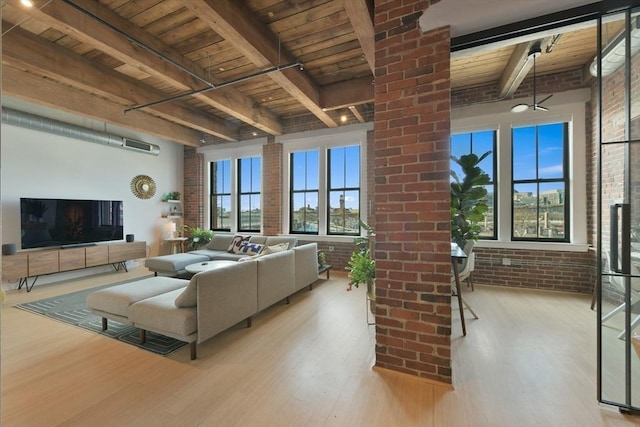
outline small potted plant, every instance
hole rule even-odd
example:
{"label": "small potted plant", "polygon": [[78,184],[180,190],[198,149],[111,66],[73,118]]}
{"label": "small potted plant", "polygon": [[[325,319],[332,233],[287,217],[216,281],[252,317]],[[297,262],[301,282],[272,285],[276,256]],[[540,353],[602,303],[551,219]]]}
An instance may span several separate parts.
{"label": "small potted plant", "polygon": [[376,264],[372,254],[371,246],[372,244],[372,239],[375,235],[374,229],[362,221],[360,221],[360,225],[366,230],[366,236],[358,237],[354,240],[357,249],[351,255],[346,267],[349,272],[348,274],[349,282],[347,290],[351,290],[354,285],[357,289],[360,284],[366,284],[367,288],[367,296],[371,302],[370,307],[371,311],[374,311],[375,297],[375,278]]}
{"label": "small potted plant", "polygon": [[197,227],[184,226],[188,236],[188,246],[189,250],[194,250],[198,249],[203,246],[204,246],[210,242],[213,236],[213,231]]}

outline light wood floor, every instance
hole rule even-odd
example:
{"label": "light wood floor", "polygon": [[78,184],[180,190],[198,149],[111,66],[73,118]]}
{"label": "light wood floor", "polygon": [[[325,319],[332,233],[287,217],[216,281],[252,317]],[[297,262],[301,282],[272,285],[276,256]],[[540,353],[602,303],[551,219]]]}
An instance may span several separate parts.
{"label": "light wood floor", "polygon": [[34,288],[30,293],[11,291],[2,308],[2,427],[61,426],[370,426],[638,426],[640,419],[622,416],[616,409],[598,405],[596,400],[595,315],[589,308],[590,296],[477,286],[475,292],[465,291],[465,296],[481,318],[467,321],[468,336],[462,338],[458,314],[455,310],[452,340],[454,388],[372,367],[374,362],[375,327],[366,325],[364,288],[346,292],[346,279],[334,273],[330,281],[320,280],[312,291],[305,290],[293,296],[290,305],[277,305],[255,317],[252,328],[235,327],[199,346],[197,361],[190,361],[188,346],[168,357],[159,356],[109,338],[16,309],[12,305],[148,273],[141,267],[129,273],[117,273]]}

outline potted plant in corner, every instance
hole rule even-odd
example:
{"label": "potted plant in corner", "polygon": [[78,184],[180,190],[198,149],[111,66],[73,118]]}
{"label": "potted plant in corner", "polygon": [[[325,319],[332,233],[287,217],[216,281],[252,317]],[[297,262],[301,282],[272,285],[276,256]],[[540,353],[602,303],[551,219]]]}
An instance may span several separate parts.
{"label": "potted plant in corner", "polygon": [[451,239],[463,249],[468,240],[476,241],[481,231],[480,223],[484,220],[488,207],[486,201],[487,191],[485,187],[490,181],[490,177],[478,166],[492,151],[488,151],[479,157],[474,154],[463,155],[459,158],[451,156],[452,160],[460,166],[464,175],[461,179],[454,170],[450,172],[452,178],[451,187]]}
{"label": "potted plant in corner", "polygon": [[349,272],[348,274],[349,282],[347,290],[351,290],[354,285],[357,289],[360,284],[366,284],[367,288],[367,296],[370,301],[370,308],[373,313],[375,305],[375,276],[376,264],[371,251],[372,238],[375,237],[374,229],[362,221],[360,221],[360,225],[366,230],[366,236],[357,237],[353,240],[357,248],[351,255],[346,267]]}
{"label": "potted plant in corner", "polygon": [[184,226],[185,229],[188,235],[188,250],[196,250],[210,242],[213,236],[213,231],[197,227]]}

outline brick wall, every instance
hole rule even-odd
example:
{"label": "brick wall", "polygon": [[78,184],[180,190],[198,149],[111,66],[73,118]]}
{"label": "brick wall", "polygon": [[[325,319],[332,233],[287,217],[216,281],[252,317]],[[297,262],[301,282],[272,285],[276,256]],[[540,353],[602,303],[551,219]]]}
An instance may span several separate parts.
{"label": "brick wall", "polygon": [[417,21],[431,1],[402,2],[404,1],[376,1],[375,14],[376,59],[375,76],[375,157],[374,188],[376,235],[375,243],[376,271],[376,365],[451,384],[450,342],[451,320],[450,257],[449,251],[450,233],[449,154],[450,119],[450,37],[448,28],[422,33]]}
{"label": "brick wall", "polygon": [[283,150],[282,144],[276,143],[274,137],[270,136],[266,145],[263,146],[263,159],[262,168],[263,172],[262,183],[262,226],[264,235],[276,235],[282,233],[282,199],[284,190],[282,186]]}
{"label": "brick wall", "polygon": [[206,220],[204,217],[204,207],[201,201],[205,198],[204,167],[204,155],[196,153],[196,148],[185,146],[184,151],[184,173],[183,206],[184,224],[193,227],[205,227]]}
{"label": "brick wall", "polygon": [[[503,286],[532,288],[546,290],[577,292],[591,294],[594,282],[593,269],[594,256],[592,252],[568,252],[481,248],[476,247],[474,251],[476,255],[476,261],[473,279],[475,283]],[[505,259],[509,259],[510,265],[502,265]]]}

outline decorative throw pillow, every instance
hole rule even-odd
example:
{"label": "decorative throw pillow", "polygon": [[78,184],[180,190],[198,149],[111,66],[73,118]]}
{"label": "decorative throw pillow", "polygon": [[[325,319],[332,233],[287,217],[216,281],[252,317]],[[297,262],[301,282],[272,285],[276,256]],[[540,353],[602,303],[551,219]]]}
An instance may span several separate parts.
{"label": "decorative throw pillow", "polygon": [[264,255],[272,253],[282,252],[287,250],[288,248],[288,243],[285,242],[270,246],[266,246],[262,251],[261,254]]}
{"label": "decorative throw pillow", "polygon": [[232,240],[229,246],[227,251],[230,253],[240,253],[236,251],[239,249],[238,248],[244,243],[249,242],[251,236],[249,236],[235,235]]}
{"label": "decorative throw pillow", "polygon": [[240,254],[255,255],[259,255],[263,249],[264,245],[256,243],[248,242],[243,242],[239,247],[235,249],[235,253]]}

